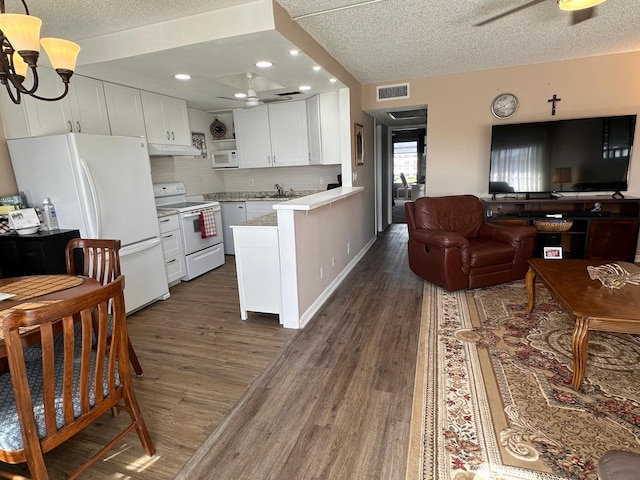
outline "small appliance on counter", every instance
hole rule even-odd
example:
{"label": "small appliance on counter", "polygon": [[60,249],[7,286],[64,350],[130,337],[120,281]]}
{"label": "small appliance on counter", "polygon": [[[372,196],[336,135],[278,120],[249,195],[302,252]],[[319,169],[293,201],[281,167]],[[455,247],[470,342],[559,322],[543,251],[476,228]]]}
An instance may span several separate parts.
{"label": "small appliance on counter", "polygon": [[41,224],[37,213],[34,208],[25,208],[27,209],[15,210],[7,212],[10,230],[15,230],[20,235],[24,235],[36,233],[39,229]]}

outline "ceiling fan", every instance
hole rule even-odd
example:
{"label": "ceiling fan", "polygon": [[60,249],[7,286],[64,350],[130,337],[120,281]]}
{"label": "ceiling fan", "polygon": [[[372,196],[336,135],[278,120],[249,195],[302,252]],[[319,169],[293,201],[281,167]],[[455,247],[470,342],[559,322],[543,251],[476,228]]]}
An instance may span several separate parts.
{"label": "ceiling fan", "polygon": [[247,90],[244,96],[236,94],[235,98],[230,97],[218,96],[217,98],[241,101],[245,102],[245,108],[252,108],[260,105],[282,101],[290,100],[293,98],[287,94],[277,94],[279,97],[271,98],[259,98],[253,85],[253,81],[255,77],[255,74],[251,72],[247,72],[246,75],[248,86]]}
{"label": "ceiling fan", "polygon": [[[594,17],[596,13],[596,5],[602,3],[607,0],[555,0],[559,8],[564,11],[569,11],[571,14],[569,24],[574,25]],[[476,26],[482,26],[515,13],[549,0],[532,0],[528,2],[489,18],[473,25]]]}

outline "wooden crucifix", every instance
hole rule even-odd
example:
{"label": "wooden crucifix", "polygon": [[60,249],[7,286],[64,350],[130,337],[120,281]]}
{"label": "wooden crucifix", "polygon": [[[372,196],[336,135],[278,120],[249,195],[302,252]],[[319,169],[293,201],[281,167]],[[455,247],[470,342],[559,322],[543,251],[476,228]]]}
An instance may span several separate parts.
{"label": "wooden crucifix", "polygon": [[559,98],[555,95],[557,94],[553,94],[552,98],[548,99],[548,102],[552,103],[552,107],[551,114],[554,115],[556,114],[556,102],[560,102],[561,100],[561,98]]}

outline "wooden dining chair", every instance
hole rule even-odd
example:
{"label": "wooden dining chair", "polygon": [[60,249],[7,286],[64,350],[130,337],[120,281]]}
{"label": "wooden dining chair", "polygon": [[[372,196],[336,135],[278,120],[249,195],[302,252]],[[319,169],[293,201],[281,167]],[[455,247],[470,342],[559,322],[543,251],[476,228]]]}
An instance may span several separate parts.
{"label": "wooden dining chair", "polygon": [[[110,283],[75,298],[13,308],[0,313],[10,372],[0,376],[0,461],[13,464],[26,462],[33,480],[49,480],[44,455],[102,417],[104,413],[114,407],[129,412],[131,421],[117,436],[77,469],[69,478],[74,479],[98,460],[130,432],[135,429],[146,455],[154,456],[155,449],[139,408],[132,384],[127,343],[128,339],[123,291],[124,277],[120,276]],[[39,326],[41,341],[41,355],[36,358],[25,355],[19,329],[29,326]],[[8,478],[19,478],[2,471],[1,476]]]}
{"label": "wooden dining chair", "polygon": [[[95,279],[104,285],[112,281],[121,274],[119,251],[121,247],[121,240],[73,238],[67,243],[65,252],[66,266],[67,273],[71,275],[83,275]],[[129,357],[135,372],[137,376],[143,376],[143,370],[129,338],[128,343]]]}

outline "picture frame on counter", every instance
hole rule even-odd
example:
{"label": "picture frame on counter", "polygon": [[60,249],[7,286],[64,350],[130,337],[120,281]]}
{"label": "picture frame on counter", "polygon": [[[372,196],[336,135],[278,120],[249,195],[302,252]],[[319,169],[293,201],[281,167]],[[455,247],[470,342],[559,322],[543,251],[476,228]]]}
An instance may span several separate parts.
{"label": "picture frame on counter", "polygon": [[206,138],[204,132],[191,132],[192,140],[192,145],[201,151],[200,158],[207,158]]}
{"label": "picture frame on counter", "polygon": [[562,247],[558,246],[552,246],[548,247],[543,247],[543,258],[546,259],[562,259],[563,257]]}
{"label": "picture frame on counter", "polygon": [[363,137],[364,133],[364,126],[355,122],[354,126],[355,148],[354,156],[355,160],[355,165],[364,165]]}

